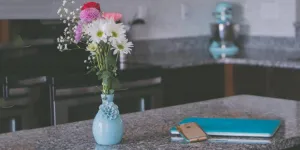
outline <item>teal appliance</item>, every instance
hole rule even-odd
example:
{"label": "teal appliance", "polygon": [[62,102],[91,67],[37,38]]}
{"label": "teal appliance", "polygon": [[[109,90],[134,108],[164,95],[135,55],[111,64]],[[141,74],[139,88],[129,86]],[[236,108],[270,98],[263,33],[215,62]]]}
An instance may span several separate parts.
{"label": "teal appliance", "polygon": [[209,45],[209,50],[213,58],[216,59],[227,57],[232,57],[236,55],[238,53],[239,49],[237,45],[234,43],[236,43],[237,35],[237,29],[238,25],[233,23],[232,18],[233,20],[233,16],[232,13],[233,7],[231,3],[225,2],[221,2],[217,4],[215,11],[213,14],[215,18],[215,23],[211,23],[211,30],[212,36],[210,46]]}
{"label": "teal appliance", "polygon": [[[198,124],[205,131],[207,135],[216,136],[230,136],[251,137],[258,137],[263,138],[272,137],[276,132],[280,126],[281,122],[280,120],[270,119],[261,119],[239,118],[202,118],[193,117],[189,118],[186,118],[182,120],[179,124],[194,122]],[[170,130],[171,134],[179,134],[179,133],[175,127],[172,127]]]}

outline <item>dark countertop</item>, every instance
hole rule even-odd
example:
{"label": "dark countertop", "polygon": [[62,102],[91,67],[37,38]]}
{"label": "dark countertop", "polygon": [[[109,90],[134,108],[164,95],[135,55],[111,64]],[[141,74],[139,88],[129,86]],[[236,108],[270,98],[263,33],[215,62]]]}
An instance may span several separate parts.
{"label": "dark countertop", "polygon": [[[289,100],[261,97],[244,95],[230,97],[210,100],[204,102],[200,102],[152,110],[136,113],[122,115],[125,129],[125,133],[121,144],[109,147],[96,146],[92,134],[92,120],[78,122],[44,128],[22,131],[0,135],[0,149],[52,149],[104,149],[160,149],[207,149],[205,150],[216,149],[241,150],[248,149],[281,149],[293,147],[300,144],[300,102]],[[169,128],[177,123],[182,119],[189,116],[210,117],[235,117],[258,118],[264,118],[281,119],[283,122],[277,133],[271,140],[271,144],[237,144],[215,143],[203,142],[199,143],[187,144],[174,143],[170,142]]]}
{"label": "dark countertop", "polygon": [[23,48],[31,47],[42,46],[46,46],[55,44],[55,40],[50,38],[47,38],[43,39],[29,40],[25,40],[21,43],[17,44],[10,43],[6,44],[0,44],[0,51],[7,50],[15,50]]}

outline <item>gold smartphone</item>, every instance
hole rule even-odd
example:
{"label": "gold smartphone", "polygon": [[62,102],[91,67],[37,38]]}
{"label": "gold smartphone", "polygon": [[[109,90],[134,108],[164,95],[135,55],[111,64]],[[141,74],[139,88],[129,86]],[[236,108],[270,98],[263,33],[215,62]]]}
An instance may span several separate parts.
{"label": "gold smartphone", "polygon": [[206,134],[197,123],[192,122],[192,123],[181,124],[181,125],[176,126],[177,129],[184,138],[189,142],[197,142],[207,140],[207,136]]}

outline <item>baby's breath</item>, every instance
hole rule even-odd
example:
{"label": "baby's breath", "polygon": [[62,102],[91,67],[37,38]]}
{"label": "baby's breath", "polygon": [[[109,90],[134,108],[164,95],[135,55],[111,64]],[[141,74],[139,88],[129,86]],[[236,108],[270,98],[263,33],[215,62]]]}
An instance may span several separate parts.
{"label": "baby's breath", "polygon": [[68,14],[68,9],[66,8],[64,8],[65,13]]}
{"label": "baby's breath", "polygon": [[67,9],[70,8],[70,5],[74,5],[75,1],[73,0],[63,0],[62,3],[61,7],[58,9],[57,13],[62,21],[66,26],[66,27],[64,30],[63,35],[58,38],[57,39],[58,44],[57,48],[61,51],[65,50],[69,50],[69,48],[68,44],[70,44],[74,43],[74,38],[73,38],[75,35],[74,31],[75,27],[77,24],[76,19],[77,19],[79,15],[79,11],[74,11]]}
{"label": "baby's breath", "polygon": [[57,12],[57,14],[60,14],[61,10],[61,8],[59,8]]}
{"label": "baby's breath", "polygon": [[65,5],[67,2],[67,0],[63,0],[63,2],[62,6],[66,6]]}
{"label": "baby's breath", "polygon": [[[80,8],[74,9],[70,5],[74,6],[75,0],[63,0],[61,6],[58,10],[57,13],[65,26],[65,28],[61,36],[57,38],[57,49],[61,51],[69,50],[74,49],[81,49],[82,44],[88,45],[86,50],[90,52],[90,55],[84,62],[86,65],[89,72],[96,72],[97,77],[102,80],[103,92],[105,94],[112,94],[115,87],[113,87],[117,82],[116,76],[117,68],[117,59],[120,54],[129,54],[133,45],[132,43],[128,41],[125,34],[126,30],[125,30],[123,25],[117,23],[113,20],[105,19],[100,19],[101,12],[96,10],[95,12],[83,11],[81,15],[81,21],[79,16],[82,5]],[[116,56],[112,55],[116,53]]]}

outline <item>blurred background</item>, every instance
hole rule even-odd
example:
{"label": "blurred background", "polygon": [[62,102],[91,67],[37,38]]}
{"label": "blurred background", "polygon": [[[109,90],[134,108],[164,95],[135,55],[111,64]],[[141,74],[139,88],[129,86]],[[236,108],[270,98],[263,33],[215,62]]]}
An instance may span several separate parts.
{"label": "blurred background", "polygon": [[[300,100],[298,89],[300,81],[300,72],[295,69],[285,69],[245,65],[247,64],[225,64],[217,63],[210,54],[209,47],[213,39],[210,24],[216,21],[213,13],[219,0],[99,0],[103,12],[119,12],[123,14],[122,22],[130,28],[127,33],[128,37],[134,44],[133,54],[119,61],[119,77],[123,88],[116,92],[116,102],[122,114],[169,106],[240,94],[247,94]],[[84,61],[89,54],[84,51],[76,51],[58,52],[56,38],[61,35],[65,27],[57,14],[57,10],[62,5],[62,0],[0,0],[0,78],[1,84],[0,117],[0,133],[11,132],[19,130],[36,128],[90,119],[94,118],[100,104],[100,83],[94,74],[86,74]],[[233,5],[232,11],[233,13],[232,22],[239,25],[238,36],[235,42],[239,48],[239,52],[233,59],[272,61],[296,62],[300,60],[300,45],[298,41],[300,33],[300,1],[296,0],[226,0]],[[86,1],[76,0],[74,7],[78,7]]]}

